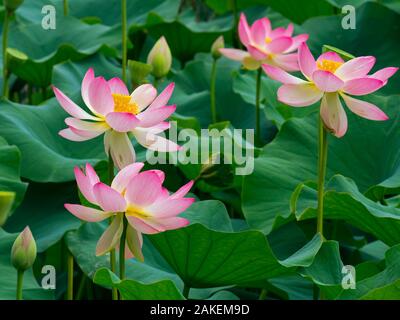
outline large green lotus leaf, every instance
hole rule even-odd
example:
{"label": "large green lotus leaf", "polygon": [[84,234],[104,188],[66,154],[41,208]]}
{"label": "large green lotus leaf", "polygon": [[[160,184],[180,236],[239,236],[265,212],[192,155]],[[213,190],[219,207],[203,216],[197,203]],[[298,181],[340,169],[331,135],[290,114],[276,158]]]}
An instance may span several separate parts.
{"label": "large green lotus leaf", "polygon": [[[93,68],[95,72],[96,76],[102,76],[108,79],[115,77],[121,77],[122,73],[121,69],[116,60],[107,58],[99,54],[97,54],[82,60],[74,62],[69,61],[58,65],[54,67],[54,71],[52,77],[52,84],[59,88],[67,95],[79,95],[80,93],[82,79],[89,68]],[[76,101],[79,105],[84,106],[82,99],[79,97]]]}
{"label": "large green lotus leaf", "polygon": [[370,260],[377,261],[382,260],[385,258],[385,254],[389,247],[381,241],[377,240],[379,241],[374,241],[370,242],[359,249],[360,255],[363,259],[363,260],[367,260],[372,261]]}
{"label": "large green lotus leaf", "polygon": [[45,182],[55,182],[68,181],[73,179],[73,167],[77,165],[83,165],[88,162],[94,163],[105,158],[103,142],[101,137],[85,142],[79,143],[68,141],[57,134],[58,132],[65,127],[64,120],[68,115],[59,105],[54,97],[43,105],[37,106],[31,106],[13,103],[8,101],[3,101],[0,105],[0,121],[2,124],[0,128],[0,135],[7,139],[10,143],[14,144],[20,148],[22,161],[21,175],[26,178],[36,181]]}
{"label": "large green lotus leaf", "polygon": [[150,236],[152,242],[176,272],[188,286],[197,288],[230,285],[246,285],[258,287],[263,286],[266,279],[292,272],[295,267],[310,265],[321,246],[322,238],[317,236],[285,260],[279,261],[274,254],[267,240],[261,232],[248,230],[249,231],[234,232],[229,218],[225,208],[220,202],[213,200],[194,203],[183,215],[191,221],[191,225],[185,228],[170,231]]}
{"label": "large green lotus leaf", "polygon": [[321,291],[326,298],[331,299],[337,295],[338,286],[342,283],[343,275],[342,271],[343,267],[343,263],[341,259],[339,248],[339,242],[330,240],[324,242],[314,259],[312,264],[299,270],[299,273],[304,277],[311,280],[314,284],[318,286]]}
{"label": "large green lotus leaf", "polygon": [[301,23],[308,19],[312,17],[330,15],[334,13],[333,7],[328,1],[324,0],[287,0],[283,1],[279,0],[264,0],[260,1],[265,5],[268,5],[274,10],[296,23]]}
{"label": "large green lotus leaf", "polygon": [[399,13],[400,13],[400,2],[397,0],[352,0],[350,4],[348,0],[326,0],[330,3],[335,6],[339,8],[341,8],[347,5],[350,5],[356,8],[362,5],[367,2],[372,2],[379,3]]}
{"label": "large green lotus leaf", "polygon": [[[325,15],[329,15],[333,13],[333,7],[325,0],[287,0],[283,1],[277,0],[236,0],[236,6],[237,10],[242,10],[250,6],[259,5],[267,5],[289,19],[297,23],[301,23],[311,17]],[[228,0],[206,0],[206,4],[215,11],[220,14],[233,10],[232,1]]]}
{"label": "large green lotus leaf", "polygon": [[[84,223],[78,230],[67,233],[66,240],[68,247],[75,257],[78,264],[81,268],[83,272],[91,278],[94,276],[96,270],[102,267],[109,267],[109,258],[107,255],[96,257],[95,252],[97,242],[107,225],[106,223]],[[135,258],[127,261],[127,278],[139,281],[146,284],[161,280],[169,279],[179,284],[179,279],[162,259],[157,252],[151,249],[151,245],[145,240],[144,249],[145,263],[138,262]]]}
{"label": "large green lotus leaf", "polygon": [[[39,62],[43,62],[55,57],[57,55],[66,56],[55,60],[67,60],[74,51],[78,58],[81,55],[91,55],[97,51],[104,45],[112,47],[120,44],[119,30],[110,28],[102,25],[89,25],[84,23],[73,17],[61,17],[57,21],[56,29],[52,30],[47,30],[42,27],[41,23],[31,24],[13,23],[10,29],[9,38],[9,47],[17,49],[27,54],[32,61]],[[68,51],[68,55],[58,53],[62,46],[74,48]]]}
{"label": "large green lotus leaf", "polygon": [[232,20],[232,16],[219,17],[210,21],[202,22],[196,21],[195,13],[192,10],[183,12],[178,20],[168,23],[164,23],[155,25],[149,29],[150,35],[157,39],[161,36],[165,36],[168,43],[171,49],[173,56],[178,58],[183,61],[189,61],[197,52],[209,52],[212,44],[218,36],[223,35],[225,39],[230,41],[231,34]]}
{"label": "large green lotus leaf", "polygon": [[341,271],[342,271],[343,264],[340,257],[339,247],[339,243],[336,241],[332,241],[330,240],[323,243],[318,253],[314,258],[311,265],[305,268],[301,272],[304,276],[309,277],[316,283],[323,286],[328,285],[335,285],[341,283],[342,277]]}
{"label": "large green lotus leaf", "polygon": [[21,202],[24,196],[28,184],[22,182],[20,178],[20,170],[21,156],[20,152],[16,146],[10,146],[4,138],[0,137],[0,191],[12,191],[16,193],[16,198],[14,203],[13,208],[16,208]]}
{"label": "large green lotus leaf", "polygon": [[[175,19],[178,13],[179,6],[179,2],[174,0],[158,1],[160,0],[148,0],[144,1],[136,0],[127,1],[127,14],[128,24],[130,28],[148,26],[158,22],[157,21],[161,16],[163,20],[170,21]],[[121,1],[117,0],[105,1],[100,2],[95,0],[86,1],[72,0],[70,3],[70,11],[71,15],[81,18],[96,16],[100,18],[102,24],[110,25],[121,24]]]}
{"label": "large green lotus leaf", "polygon": [[174,283],[170,280],[163,280],[148,284],[144,284],[134,280],[120,280],[116,275],[106,268],[101,268],[95,272],[93,281],[97,284],[107,287],[117,288],[124,300],[183,300],[184,298],[180,292],[177,289]]}
{"label": "large green lotus leaf", "polygon": [[120,27],[110,27],[98,24],[94,25],[89,25],[73,17],[65,17],[61,15],[57,15],[56,28],[47,30],[43,28],[41,18],[32,23],[12,23],[10,29],[8,46],[16,49],[28,55],[29,59],[11,70],[14,74],[30,83],[38,86],[45,87],[51,83],[52,67],[56,64],[62,61],[80,59],[86,56],[91,55],[101,50],[109,55],[117,56],[118,54],[121,41],[120,32]]}
{"label": "large green lotus leaf", "polygon": [[[14,144],[21,149],[22,162],[21,175],[31,180],[41,182],[60,182],[73,180],[73,167],[77,165],[83,165],[88,162],[93,164],[106,157],[104,151],[102,137],[85,142],[71,142],[59,136],[58,132],[65,127],[64,119],[69,116],[59,105],[55,98],[54,98],[39,106],[32,106],[17,104],[6,101],[0,102],[0,133],[9,143]],[[68,94],[72,93],[71,98],[82,106],[79,90],[82,77],[90,66],[107,78],[111,78],[120,74],[120,70],[112,62],[101,56],[95,56],[79,62],[79,64],[69,63],[55,67],[55,85]]]}
{"label": "large green lotus leaf", "polygon": [[223,14],[229,12],[233,12],[235,6],[233,5],[236,5],[236,10],[243,10],[249,7],[257,5],[263,4],[263,0],[236,0],[235,3],[233,1],[229,0],[206,0],[205,2],[207,6],[209,6],[215,12],[218,14]]}
{"label": "large green lotus leaf", "polygon": [[[316,181],[317,158],[317,131],[318,125],[317,114],[301,119],[291,119],[284,123],[278,135],[274,141],[265,147],[260,157],[255,160],[255,169],[253,174],[245,177],[242,196],[243,202],[243,210],[249,225],[268,233],[272,230],[278,217],[288,218],[290,214],[290,197],[298,184],[308,180]],[[390,120],[383,122],[374,122],[358,117],[347,111],[349,123],[349,130],[341,140],[329,135],[329,147],[327,175],[328,179],[336,174],[341,174],[354,180],[362,193],[375,186],[380,185],[389,188],[395,188],[399,186],[394,183],[399,180],[399,154],[393,150],[400,149],[399,130],[400,132],[399,111],[400,97],[370,97],[370,100],[382,108],[389,115]]]}
{"label": "large green lotus leaf", "polygon": [[330,288],[326,291],[331,294],[330,298],[349,300],[361,299],[362,300],[396,300],[400,299],[400,245],[396,245],[388,250],[385,255],[385,267],[383,270],[379,270],[375,265],[368,262],[363,263],[355,267],[355,288],[346,290],[340,285]]}
{"label": "large green lotus leaf", "polygon": [[[359,192],[358,188],[352,180],[339,175],[333,177],[328,184],[324,197],[324,214],[327,219],[342,219],[362,230],[373,235],[378,239],[390,246],[400,243],[400,209],[380,204],[369,199]],[[317,197],[317,191],[313,188],[305,184],[301,184],[294,193],[292,200],[297,219],[301,220],[316,217]]]}
{"label": "large green lotus leaf", "polygon": [[[178,12],[179,2],[175,0],[165,0],[167,1],[151,0],[142,1],[138,0],[129,0],[127,3],[127,17],[129,26],[143,26],[152,21],[152,16],[157,16],[169,21],[174,20]],[[97,17],[99,23],[109,26],[117,25],[121,23],[121,0],[115,0],[100,1],[96,0],[69,0],[69,15],[82,19]],[[34,1],[25,1],[23,5],[18,9],[17,14],[21,20],[34,23],[34,22],[41,21],[44,15],[40,13],[43,5],[53,5],[56,9],[58,14],[57,17],[62,16],[63,10],[62,2],[54,0],[36,0]]]}
{"label": "large green lotus leaf", "polygon": [[[122,281],[113,273],[108,269],[102,268],[97,270],[94,276],[93,281],[97,284],[109,288],[113,287],[118,289],[124,300],[183,300],[185,299],[180,291],[178,291],[174,283],[170,280],[162,280],[147,284],[144,284],[138,281],[127,279]],[[206,299],[208,300],[239,300],[238,297],[229,291],[222,290],[215,293]]]}
{"label": "large green lotus leaf", "polygon": [[319,244],[319,251],[311,257],[303,267],[299,268],[297,275],[286,275],[275,278],[268,281],[267,289],[284,299],[290,299],[311,300],[314,294],[314,286],[318,286],[327,298],[332,299],[336,297],[338,293],[338,287],[341,283],[343,276],[342,272],[343,264],[340,254],[338,241],[325,241]]}
{"label": "large green lotus leaf", "polygon": [[238,296],[229,291],[223,290],[217,292],[207,299],[208,300],[240,300]]}
{"label": "large green lotus leaf", "polygon": [[[200,124],[203,128],[208,126],[211,120],[210,105],[210,78],[212,63],[212,58],[206,54],[199,54],[194,61],[189,62],[184,69],[173,76],[171,80],[175,82],[176,86],[174,96],[174,101],[177,105],[177,112],[183,115],[189,116],[193,116],[199,119]],[[217,113],[220,118],[230,122],[236,128],[254,128],[255,124],[255,110],[253,106],[243,101],[239,95],[234,93],[232,89],[232,69],[237,69],[238,63],[226,59],[222,59],[218,61],[217,69],[216,102]],[[272,127],[270,123],[268,124],[264,118],[262,118],[262,129],[265,139],[271,138]]]}
{"label": "large green lotus leaf", "polygon": [[286,275],[275,278],[268,281],[272,285],[266,289],[270,292],[273,293],[283,299],[288,300],[312,300],[313,296],[313,282],[305,278],[298,274],[292,275]]}
{"label": "large green lotus leaf", "polygon": [[[222,203],[214,200],[196,203],[183,214],[193,223],[189,227],[160,234],[150,238],[155,247],[145,238],[143,251],[146,262],[141,263],[134,259],[127,260],[126,267],[127,279],[133,280],[145,285],[165,280],[172,281],[178,290],[182,292],[183,282],[189,280],[184,271],[186,261],[190,262],[187,271],[190,275],[201,264],[201,272],[196,280],[188,283],[193,288],[190,292],[190,297],[205,299],[222,286],[228,286],[247,281],[252,282],[252,286],[262,286],[267,278],[294,271],[295,267],[311,265],[312,261],[309,257],[316,255],[321,246],[322,238],[317,236],[307,244],[308,252],[304,249],[292,255],[281,263],[274,256],[264,236],[257,231],[233,232],[229,217]],[[95,257],[95,250],[96,244],[107,224],[102,223],[86,223],[76,231],[69,232],[66,236],[67,245],[83,272],[92,278],[98,268],[109,268],[109,256]],[[178,241],[174,235],[188,234],[194,234],[191,243],[196,243],[187,250],[189,242],[180,236]],[[221,265],[217,273],[221,276],[221,280],[212,274],[205,277],[201,273]],[[173,253],[169,252],[171,243],[173,243]],[[214,231],[207,228],[219,229],[221,231]],[[256,282],[257,278],[264,282]],[[204,289],[213,287],[215,289]]]}
{"label": "large green lotus leaf", "polygon": [[[232,24],[232,17],[217,18],[206,22],[201,22],[197,21],[195,13],[191,10],[186,10],[180,14],[178,19],[179,1],[174,0],[170,0],[163,2],[156,0],[150,0],[145,2],[136,0],[127,2],[127,9],[128,25],[133,31],[145,27],[153,38],[157,38],[162,35],[166,37],[174,56],[184,60],[190,60],[196,52],[209,50],[213,41],[223,32],[228,37]],[[97,17],[98,21],[106,25],[95,25],[103,28],[110,28],[108,26],[112,26],[112,30],[117,30],[121,22],[121,4],[119,0],[98,2],[92,1],[74,1],[70,2],[70,15],[81,18],[90,17]],[[33,19],[28,11],[28,6],[20,13]],[[134,45],[140,49],[142,45],[141,41],[134,41]],[[120,32],[114,36],[114,40],[119,39]],[[111,41],[106,42],[102,41],[103,44],[113,45]],[[36,17],[36,19],[41,19],[41,17]]]}
{"label": "large green lotus leaf", "polygon": [[[77,263],[81,269],[89,278],[93,278],[96,272],[100,268],[110,268],[109,256],[95,257],[95,250],[97,241],[105,230],[107,225],[103,223],[84,223],[81,228],[75,231],[68,232],[66,236],[67,245],[69,249],[73,254]],[[145,259],[144,263],[139,262],[135,259],[130,259],[126,261],[126,278],[135,281],[144,285],[150,285],[156,282],[164,281],[168,281],[173,283],[180,293],[183,289],[183,282],[175,273],[168,264],[145,237],[143,252]],[[219,288],[212,289],[194,289],[190,291],[190,298],[201,299],[206,299]]]}
{"label": "large green lotus leaf", "polygon": [[[10,255],[12,246],[18,234],[10,234],[0,228],[0,300],[16,299],[16,294],[17,272],[11,264]],[[23,299],[29,300],[54,299],[54,291],[42,289],[36,280],[31,269],[30,269],[25,272],[23,286]],[[32,236],[36,237],[35,231]]]}
{"label": "large green lotus leaf", "polygon": [[81,222],[74,216],[66,211],[63,204],[77,202],[77,192],[75,183],[68,183],[58,184],[48,183],[44,184],[34,183],[30,183],[24,200],[22,204],[8,220],[4,228],[9,232],[21,232],[25,226],[29,225],[36,239],[38,252],[43,252],[56,243],[62,238],[67,231],[79,228]]}
{"label": "large green lotus leaf", "polygon": [[[376,65],[373,70],[386,67],[400,65],[400,57],[398,54],[400,47],[399,35],[398,31],[400,27],[400,14],[397,13],[379,4],[371,2],[367,2],[356,10],[356,29],[343,29],[341,24],[342,22],[342,16],[321,17],[314,18],[309,20],[302,25],[304,29],[310,36],[308,43],[315,55],[321,54],[322,45],[332,45],[348,52],[356,56],[374,55],[377,59]],[[379,91],[380,94],[397,94],[400,83],[400,75],[398,72],[384,88]]]}

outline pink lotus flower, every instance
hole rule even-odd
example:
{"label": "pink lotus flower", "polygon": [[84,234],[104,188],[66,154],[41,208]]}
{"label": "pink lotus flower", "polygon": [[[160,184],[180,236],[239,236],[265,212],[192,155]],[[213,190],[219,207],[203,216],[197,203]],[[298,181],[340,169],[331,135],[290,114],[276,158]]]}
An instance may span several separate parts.
{"label": "pink lotus flower", "polygon": [[244,14],[241,14],[238,30],[240,40],[247,50],[232,49],[224,48],[219,50],[223,55],[233,60],[241,61],[245,68],[252,70],[258,69],[263,64],[267,64],[279,67],[287,71],[295,71],[299,70],[297,62],[297,53],[294,53],[301,43],[305,42],[308,38],[308,34],[302,34],[292,37],[294,26],[290,23],[287,28],[280,27],[275,29],[271,29],[271,24],[269,18],[262,18],[255,21],[251,27],[250,27]]}
{"label": "pink lotus flower", "polygon": [[347,117],[339,97],[343,99],[348,108],[354,113],[364,118],[372,120],[388,120],[387,115],[374,104],[357,99],[351,96],[359,96],[369,94],[376,91],[386,85],[387,81],[398,69],[394,67],[384,68],[372,74],[368,75],[375,63],[375,57],[371,56],[357,57],[346,62],[335,52],[325,52],[315,61],[307,45],[303,43],[300,47],[298,60],[300,69],[306,80],[295,77],[276,67],[263,65],[264,71],[273,79],[284,84],[278,90],[278,100],[291,106],[300,107],[312,105],[322,99],[320,110],[321,117],[326,127],[337,137],[341,137],[347,132]]}
{"label": "pink lotus flower", "polygon": [[169,128],[170,124],[164,121],[176,110],[176,105],[166,106],[174,88],[174,83],[169,84],[161,94],[157,97],[157,90],[150,84],[141,85],[130,94],[122,79],[116,78],[107,81],[102,77],[95,77],[93,69],[89,69],[82,82],[81,90],[83,101],[91,112],[91,114],[82,109],[57,88],[53,87],[56,98],[65,111],[73,116],[65,119],[68,128],[60,131],[60,135],[68,140],[77,141],[89,140],[105,133],[104,138],[105,150],[107,154],[111,153],[112,158],[117,167],[121,169],[135,161],[135,152],[127,133],[132,133],[140,144],[149,149],[164,152],[177,151],[180,147],[175,143],[157,135]]}
{"label": "pink lotus flower", "polygon": [[184,211],[194,202],[195,198],[184,198],[194,184],[192,180],[173,194],[169,194],[168,190],[162,186],[165,177],[164,172],[157,170],[151,170],[140,172],[144,163],[135,163],[125,167],[115,177],[110,187],[100,181],[98,176],[90,164],[86,164],[86,175],[77,166],[74,171],[78,187],[85,198],[91,203],[99,207],[99,209],[92,208],[76,204],[65,204],[65,208],[79,219],[90,222],[98,222],[113,216],[112,222],[103,234],[97,244],[96,255],[102,255],[118,247],[123,230],[123,221],[124,215],[128,221],[125,257],[135,256],[138,260],[143,260],[141,249],[143,241],[142,234],[153,234],[186,226],[190,222],[186,219],[176,216]]}

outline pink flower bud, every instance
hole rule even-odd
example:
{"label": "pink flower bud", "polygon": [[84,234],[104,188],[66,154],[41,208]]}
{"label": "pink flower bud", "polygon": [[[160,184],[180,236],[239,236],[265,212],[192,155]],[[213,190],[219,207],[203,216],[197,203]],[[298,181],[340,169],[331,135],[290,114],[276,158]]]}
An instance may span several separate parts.
{"label": "pink flower bud", "polygon": [[11,261],[13,265],[16,269],[20,271],[24,271],[31,268],[36,258],[37,250],[35,241],[31,232],[30,228],[27,226],[18,236],[15,241],[12,248],[11,255]]}

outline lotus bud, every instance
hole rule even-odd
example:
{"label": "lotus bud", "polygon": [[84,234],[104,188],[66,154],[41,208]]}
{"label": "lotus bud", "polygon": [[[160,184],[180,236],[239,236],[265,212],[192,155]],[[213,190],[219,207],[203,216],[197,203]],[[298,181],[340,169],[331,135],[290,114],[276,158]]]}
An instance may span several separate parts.
{"label": "lotus bud", "polygon": [[214,59],[216,59],[220,58],[222,54],[221,54],[219,50],[223,48],[224,48],[224,40],[223,36],[219,36],[213,43],[211,49],[211,53]]}
{"label": "lotus bud", "polygon": [[8,217],[15,199],[15,192],[4,191],[0,191],[0,227],[4,225]]}
{"label": "lotus bud", "polygon": [[31,232],[30,228],[27,226],[18,236],[15,241],[12,247],[11,256],[11,261],[14,267],[19,271],[24,271],[31,268],[36,258],[37,251],[36,247],[36,243]]}
{"label": "lotus bud", "polygon": [[24,1],[25,0],[3,0],[4,5],[7,10],[7,11],[12,12],[16,10]]}
{"label": "lotus bud", "polygon": [[145,63],[133,60],[128,60],[128,67],[130,74],[131,80],[133,84],[135,87],[140,85],[146,82],[145,80],[147,76],[151,73],[152,69],[152,65]]}
{"label": "lotus bud", "polygon": [[166,41],[165,37],[162,36],[155,44],[151,50],[149,54],[147,59],[147,63],[151,65],[153,69],[152,68],[152,73],[154,77],[158,79],[162,78],[167,75],[171,68],[172,62],[172,57],[170,49]]}

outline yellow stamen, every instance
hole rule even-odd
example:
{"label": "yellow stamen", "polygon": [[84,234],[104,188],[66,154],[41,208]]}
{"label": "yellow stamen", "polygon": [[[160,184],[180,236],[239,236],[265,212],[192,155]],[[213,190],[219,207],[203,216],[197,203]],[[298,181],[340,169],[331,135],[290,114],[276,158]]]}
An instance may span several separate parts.
{"label": "yellow stamen", "polygon": [[127,210],[126,211],[126,215],[129,216],[133,216],[139,218],[149,218],[151,215],[144,211],[143,209],[132,206],[129,206]]}
{"label": "yellow stamen", "polygon": [[317,63],[318,70],[319,69],[325,71],[329,71],[329,72],[333,73],[344,63],[335,61],[323,59]]}
{"label": "yellow stamen", "polygon": [[128,95],[116,94],[112,94],[114,102],[114,111],[117,112],[126,112],[134,114],[138,114],[139,112],[139,108],[137,104],[135,102],[131,101],[131,97]]}
{"label": "yellow stamen", "polygon": [[265,40],[266,43],[268,44],[272,42],[272,39],[270,37],[266,37]]}

